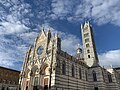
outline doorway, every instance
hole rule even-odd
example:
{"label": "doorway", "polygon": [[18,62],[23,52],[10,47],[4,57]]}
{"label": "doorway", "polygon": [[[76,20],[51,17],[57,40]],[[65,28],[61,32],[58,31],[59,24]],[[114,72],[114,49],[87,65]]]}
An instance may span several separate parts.
{"label": "doorway", "polygon": [[44,81],[44,90],[48,90],[48,78],[45,78]]}
{"label": "doorway", "polygon": [[94,87],[94,90],[98,90],[98,87]]}

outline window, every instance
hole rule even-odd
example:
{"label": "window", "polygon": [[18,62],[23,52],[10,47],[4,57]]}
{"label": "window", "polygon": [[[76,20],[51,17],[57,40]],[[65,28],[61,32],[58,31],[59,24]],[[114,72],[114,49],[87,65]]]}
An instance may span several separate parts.
{"label": "window", "polygon": [[88,30],[88,26],[87,24],[85,28],[84,26],[83,32],[89,31]]}
{"label": "window", "polygon": [[35,77],[34,80],[34,86],[37,86],[38,84],[38,77]]}
{"label": "window", "polygon": [[82,79],[81,68],[79,68],[79,78]]}
{"label": "window", "polygon": [[90,53],[90,50],[88,48],[87,53]]}
{"label": "window", "polygon": [[0,83],[2,83],[2,79],[0,79]]}
{"label": "window", "polygon": [[2,90],[5,90],[5,87],[2,87]]}
{"label": "window", "polygon": [[87,73],[87,71],[85,71],[86,81],[88,80]]}
{"label": "window", "polygon": [[84,40],[86,41],[84,42],[89,42],[89,38],[88,38]]}
{"label": "window", "polygon": [[111,82],[112,82],[112,77],[109,73],[108,75],[108,81]]}
{"label": "window", "polygon": [[89,36],[89,33],[87,33],[85,34],[84,35],[85,38]]}
{"label": "window", "polygon": [[63,61],[62,66],[62,74],[66,75],[66,65],[65,61]]}
{"label": "window", "polygon": [[90,58],[90,55],[88,55],[88,58]]}
{"label": "window", "polygon": [[98,87],[94,87],[94,90],[98,90]]}
{"label": "window", "polygon": [[74,78],[74,65],[72,65],[72,75]]}
{"label": "window", "polygon": [[33,90],[38,90],[38,77],[35,77],[34,80],[34,85]]}
{"label": "window", "polygon": [[96,73],[97,72],[93,71],[93,81],[97,81],[97,78]]}
{"label": "window", "polygon": [[5,81],[7,80],[3,80],[3,83],[7,82]]}
{"label": "window", "polygon": [[86,47],[90,47],[90,45],[88,44],[86,44]]}

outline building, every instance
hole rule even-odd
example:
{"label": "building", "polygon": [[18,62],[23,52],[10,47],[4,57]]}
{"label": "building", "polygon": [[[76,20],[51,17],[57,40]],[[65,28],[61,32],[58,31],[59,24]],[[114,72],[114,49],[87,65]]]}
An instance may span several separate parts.
{"label": "building", "polygon": [[14,70],[8,68],[2,67],[0,65],[0,90],[18,90],[18,87],[19,83],[18,85],[19,79],[19,77],[20,71]]}
{"label": "building", "polygon": [[85,24],[81,26],[82,37],[83,47],[83,53],[81,48],[79,47],[77,48],[75,56],[72,56],[62,50],[61,49],[61,38],[60,38],[57,33],[53,38],[51,35],[50,29],[47,33],[44,32],[44,28],[35,40],[34,45],[34,47],[30,47],[26,54],[24,61],[22,70],[20,76],[19,82],[21,87],[21,90],[67,90],[120,90],[120,69],[113,68],[111,67],[107,69],[104,68],[99,65],[99,62],[97,54],[94,40],[94,36],[92,28],[89,22],[85,22]]}

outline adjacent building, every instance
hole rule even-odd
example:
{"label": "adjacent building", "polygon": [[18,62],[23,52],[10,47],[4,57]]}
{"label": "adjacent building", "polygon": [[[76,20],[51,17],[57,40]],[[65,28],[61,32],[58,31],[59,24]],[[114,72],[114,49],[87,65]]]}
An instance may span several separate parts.
{"label": "adjacent building", "polygon": [[19,84],[18,85],[19,79],[19,77],[20,71],[15,70],[4,67],[1,67],[0,65],[0,90],[18,90]]}
{"label": "adjacent building", "polygon": [[70,90],[120,90],[120,69],[118,68],[113,68],[111,67],[107,69],[104,68],[99,65],[99,60],[98,58],[95,44],[93,31],[91,26],[89,22],[85,22],[85,24],[81,26],[82,37],[83,51],[79,46],[76,51],[76,55],[72,56],[66,52],[61,49],[61,38],[56,34],[52,37],[50,30],[49,29],[47,33],[46,34],[43,28],[41,32],[36,38],[34,43],[34,47],[30,47],[28,51],[26,53],[21,73],[20,72],[20,77],[19,82],[21,90]]}

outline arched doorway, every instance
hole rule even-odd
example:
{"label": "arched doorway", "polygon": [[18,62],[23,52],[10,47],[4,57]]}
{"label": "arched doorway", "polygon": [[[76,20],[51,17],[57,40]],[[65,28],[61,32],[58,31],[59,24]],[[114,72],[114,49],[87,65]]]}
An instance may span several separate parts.
{"label": "arched doorway", "polygon": [[3,88],[2,86],[2,90],[5,90],[4,86]]}
{"label": "arched doorway", "polygon": [[48,90],[48,78],[44,78],[44,90]]}
{"label": "arched doorway", "polygon": [[49,80],[50,76],[50,69],[48,65],[46,64],[44,64],[41,68],[41,78],[40,79],[41,83],[40,83],[44,90],[48,90],[49,86],[49,82],[50,78]]}
{"label": "arched doorway", "polygon": [[33,90],[39,90],[39,70],[37,65],[35,65],[31,70],[31,81],[33,84]]}

